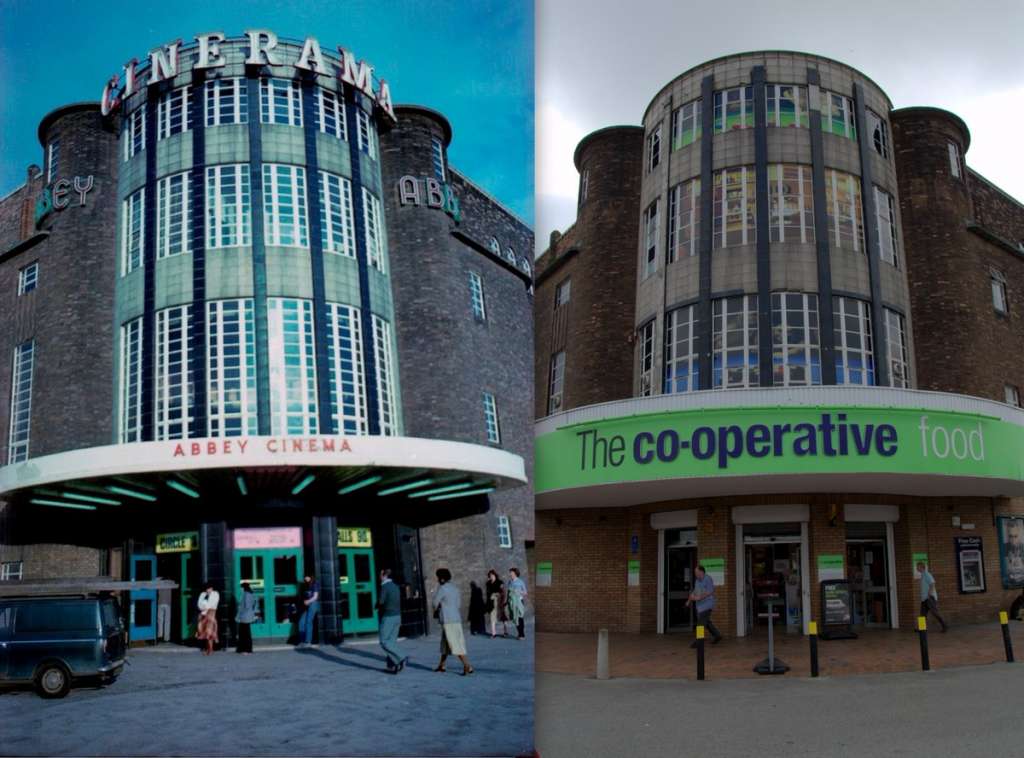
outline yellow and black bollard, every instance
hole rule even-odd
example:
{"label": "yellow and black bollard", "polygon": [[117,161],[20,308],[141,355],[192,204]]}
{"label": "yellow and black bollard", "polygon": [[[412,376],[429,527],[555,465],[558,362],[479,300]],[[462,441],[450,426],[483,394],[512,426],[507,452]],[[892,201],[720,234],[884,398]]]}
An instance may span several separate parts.
{"label": "yellow and black bollard", "polygon": [[697,679],[702,682],[705,678],[705,627],[699,624],[696,628],[697,670]]}
{"label": "yellow and black bollard", "polygon": [[921,665],[923,671],[930,671],[930,665],[928,651],[927,633],[926,616],[919,616],[917,620],[917,625],[920,643]]}
{"label": "yellow and black bollard", "polygon": [[1012,641],[1010,636],[1008,620],[1008,615],[1006,611],[1000,611],[999,615],[1006,657],[1007,662],[1014,663],[1014,658],[1012,646]]}
{"label": "yellow and black bollard", "polygon": [[808,633],[810,649],[810,665],[811,677],[819,677],[818,636],[817,622],[811,620],[808,624]]}

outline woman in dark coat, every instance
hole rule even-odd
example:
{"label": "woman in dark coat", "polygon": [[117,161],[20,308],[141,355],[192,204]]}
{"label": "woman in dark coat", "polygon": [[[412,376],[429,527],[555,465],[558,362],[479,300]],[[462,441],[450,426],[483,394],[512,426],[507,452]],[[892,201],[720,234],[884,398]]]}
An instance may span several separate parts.
{"label": "woman in dark coat", "polygon": [[472,635],[481,634],[486,634],[484,619],[485,617],[485,604],[483,592],[481,588],[475,581],[471,581],[470,586],[471,590],[470,594],[469,613],[470,631]]}
{"label": "woman in dark coat", "polygon": [[490,623],[490,633],[492,638],[496,637],[497,622],[501,622],[503,626],[503,633],[507,632],[505,609],[506,601],[503,582],[494,569],[488,571],[485,593],[487,599],[485,607]]}

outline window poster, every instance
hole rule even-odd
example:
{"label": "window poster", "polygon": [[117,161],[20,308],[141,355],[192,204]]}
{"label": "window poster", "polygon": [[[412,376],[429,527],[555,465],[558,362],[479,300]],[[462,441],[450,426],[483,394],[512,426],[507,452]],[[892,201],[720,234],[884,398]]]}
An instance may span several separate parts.
{"label": "window poster", "polygon": [[1001,570],[1003,585],[1006,589],[1024,588],[1024,517],[999,517],[997,531],[999,542]]}

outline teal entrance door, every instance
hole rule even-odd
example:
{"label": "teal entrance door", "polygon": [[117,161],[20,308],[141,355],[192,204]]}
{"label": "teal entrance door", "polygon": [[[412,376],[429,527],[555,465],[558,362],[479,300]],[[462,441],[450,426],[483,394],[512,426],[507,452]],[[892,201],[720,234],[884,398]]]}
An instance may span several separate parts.
{"label": "teal entrance door", "polygon": [[[300,605],[300,585],[303,574],[302,548],[281,548],[277,549],[235,550],[235,574],[240,582],[248,581],[259,602],[259,621],[251,625],[252,638],[288,638],[294,628],[288,612],[291,604]],[[234,587],[235,599],[242,593],[240,587]]]}
{"label": "teal entrance door", "polygon": [[377,594],[377,584],[375,576],[375,565],[372,548],[352,548],[344,547],[338,549],[338,565],[341,613],[344,634],[377,632],[379,626],[376,610]]}
{"label": "teal entrance door", "polygon": [[[156,635],[157,594],[156,590],[139,590],[130,592],[130,618],[129,633],[131,641],[155,641]],[[156,555],[142,554],[136,554],[131,556],[130,571],[130,580],[135,581],[151,581],[155,578],[156,570]]]}
{"label": "teal entrance door", "polygon": [[198,609],[193,599],[193,594],[199,582],[198,572],[199,564],[198,555],[191,553],[180,553],[180,603],[180,627],[181,639],[184,641],[189,639],[195,631],[194,626],[198,618]]}

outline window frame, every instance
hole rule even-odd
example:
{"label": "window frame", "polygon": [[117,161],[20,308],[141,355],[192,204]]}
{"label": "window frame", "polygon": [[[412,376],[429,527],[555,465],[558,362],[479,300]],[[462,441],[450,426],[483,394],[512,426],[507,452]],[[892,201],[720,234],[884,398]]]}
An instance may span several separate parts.
{"label": "window frame", "polygon": [[[805,85],[793,84],[767,84],[765,107],[766,123],[767,127],[784,128],[796,127],[801,128],[809,128],[809,109],[808,90]],[[793,102],[793,123],[782,124],[784,111],[780,105],[785,101]],[[793,93],[792,97],[784,98],[782,92],[787,89],[792,89]]]}
{"label": "window frame", "polygon": [[[343,94],[334,91],[318,85],[317,90],[316,126],[320,132],[347,141],[347,116]],[[334,124],[333,129],[329,127],[328,122],[329,118]]]}
{"label": "window frame", "polygon": [[39,260],[37,259],[20,268],[18,274],[18,283],[17,294],[19,297],[27,294],[37,289],[39,281]]}
{"label": "window frame", "polygon": [[[699,321],[695,303],[670,310],[666,313],[663,344],[664,350],[664,360],[662,394],[678,394],[696,391],[701,387],[700,364],[697,337]],[[676,338],[681,329],[687,334],[682,340]],[[684,354],[679,350],[680,346],[688,346],[688,352]],[[677,369],[681,366],[685,366],[685,374],[681,374]],[[685,314],[685,321],[681,318]]]}
{"label": "window frame", "polygon": [[[904,315],[890,308],[883,308],[883,316],[885,320],[886,351],[889,361],[889,383],[891,387],[910,388],[910,372],[909,353],[907,344],[905,320]],[[902,380],[898,385],[896,381],[898,375]]]}
{"label": "window frame", "polygon": [[[329,373],[331,416],[333,428],[329,433],[368,435],[368,416],[367,393],[365,383],[365,358],[363,353],[361,311],[355,306],[328,301],[327,326],[328,349],[327,354]],[[343,333],[347,327],[348,335]]]}
{"label": "window frame", "polygon": [[675,151],[694,143],[702,137],[702,98],[698,97],[683,104],[673,110],[670,123],[671,149]]}
{"label": "window frame", "polygon": [[[0,563],[0,581],[22,581],[24,578],[24,560],[13,560]],[[15,565],[17,568],[17,572],[11,570]]]}
{"label": "window frame", "polygon": [[392,343],[392,324],[373,313],[371,318],[372,322],[374,353],[375,357],[378,415],[380,434],[387,436],[397,436],[400,432],[399,409],[395,382],[398,376],[394,358],[394,351]]}
{"label": "window frame", "polygon": [[[753,89],[752,85],[747,84],[716,91],[713,98],[713,134],[722,134],[738,130],[755,128]],[[730,97],[731,93],[738,93],[739,111],[739,119],[738,124],[728,128]]]}
{"label": "window frame", "polygon": [[876,185],[873,187],[874,193],[876,224],[878,231],[877,241],[881,260],[891,264],[897,269],[901,266],[898,249],[898,234],[895,199],[891,194]]}
{"label": "window frame", "polygon": [[[156,260],[192,252],[192,223],[191,212],[192,200],[191,171],[185,171],[162,177],[157,183],[156,234]],[[181,186],[179,206],[180,220],[176,223],[180,224],[180,237],[178,249],[172,250],[171,240],[174,236],[172,230],[175,213],[171,207],[174,194],[172,187],[174,180],[180,180]]]}
{"label": "window frame", "polygon": [[876,153],[886,161],[890,161],[892,151],[888,125],[884,117],[876,113],[869,108],[865,108],[865,113],[868,129],[871,134],[871,144]]}
{"label": "window frame", "polygon": [[145,188],[142,187],[129,195],[122,201],[121,242],[121,275],[124,276],[144,266],[145,212]]}
{"label": "window frame", "polygon": [[[252,235],[251,222],[253,201],[250,174],[250,166],[246,163],[207,165],[205,177],[206,249],[211,249],[251,246]],[[232,191],[223,192],[224,179],[227,174],[232,174]],[[235,217],[229,221],[225,212],[225,208],[230,208]],[[227,197],[231,200],[230,205],[224,203]]]}
{"label": "window frame", "polygon": [[[826,208],[830,246],[835,249],[843,249],[861,253],[866,252],[862,199],[862,189],[860,177],[827,167],[825,171]],[[840,181],[845,182],[849,205],[840,204]],[[849,229],[844,234],[844,228],[848,225]]]}
{"label": "window frame", "polygon": [[[168,91],[161,95],[157,103],[157,141],[166,139],[176,134],[185,133],[192,129],[190,108],[191,96],[191,87],[186,85]],[[174,128],[176,110],[178,115],[178,129]]]}
{"label": "window frame", "polygon": [[637,329],[638,360],[638,384],[637,393],[639,397],[651,396],[655,394],[654,379],[654,347],[656,319],[651,319]]}
{"label": "window frame", "polygon": [[488,443],[496,445],[501,445],[500,418],[494,393],[485,390],[482,392],[484,409],[486,438]]}
{"label": "window frame", "polygon": [[388,268],[386,263],[385,232],[383,225],[383,212],[380,200],[364,186],[362,188],[365,244],[367,252],[367,258],[369,265],[383,274],[387,274]]}
{"label": "window frame", "polygon": [[[676,184],[669,192],[669,229],[667,263],[673,263],[680,259],[680,250],[685,246],[687,250],[686,257],[695,257],[699,251],[701,212],[700,200],[701,184],[701,177],[696,177]],[[682,223],[683,218],[688,218],[690,223]],[[689,209],[685,208],[688,199]]]}
{"label": "window frame", "polygon": [[[275,163],[262,163],[263,212],[265,244],[269,245],[309,249],[309,229],[306,172],[305,166]],[[285,229],[292,229],[290,236],[285,234]]]}
{"label": "window frame", "polygon": [[995,312],[1001,316],[1009,316],[1007,281],[1004,271],[994,268],[989,268],[989,274],[993,308]]}
{"label": "window frame", "polygon": [[[796,243],[813,244],[815,240],[813,197],[812,167],[804,164],[768,164],[769,240],[774,243]],[[795,225],[786,222],[793,216],[794,201],[797,216],[799,220],[799,230]],[[797,194],[784,192],[792,181],[796,182]],[[787,230],[799,233],[799,239],[787,239]],[[796,169],[796,178],[786,175]]]}
{"label": "window frame", "polygon": [[1021,407],[1019,388],[1015,385],[1008,383],[1004,383],[1004,403],[1019,408]]}
{"label": "window frame", "polygon": [[[155,342],[154,401],[154,440],[184,439],[188,437],[195,421],[194,390],[191,380],[191,367],[194,359],[191,338],[193,321],[192,304],[187,304],[161,309],[156,312]],[[181,332],[177,340],[172,339],[175,330]],[[175,426],[181,426],[176,432]]]}
{"label": "window frame", "polygon": [[497,520],[498,547],[504,549],[511,549],[513,545],[510,520],[507,515],[498,515]]}
{"label": "window frame", "polygon": [[[242,86],[248,81],[241,77],[228,77],[209,80],[205,84],[204,118],[206,127],[247,124],[249,119],[247,86]],[[230,120],[226,120],[221,107],[227,102],[231,102],[231,111]],[[227,89],[230,83],[231,93],[221,93]]]}
{"label": "window frame", "polygon": [[[299,82],[279,77],[265,77],[260,79],[260,120],[262,124],[268,124],[297,127],[303,127],[302,96]],[[285,108],[283,116],[279,111],[281,107]],[[279,102],[283,93],[284,103]]]}
{"label": "window frame", "polygon": [[123,136],[123,161],[126,162],[145,149],[146,111],[144,103],[124,117]]}
{"label": "window frame", "polygon": [[55,139],[50,142],[47,147],[47,177],[46,181],[49,186],[56,178],[59,165],[60,147],[60,139]]}
{"label": "window frame", "polygon": [[[712,249],[719,249],[756,243],[756,207],[755,166],[744,165],[727,168],[714,172],[713,178],[712,219]],[[742,220],[742,227],[738,229],[730,229],[730,221],[733,217]],[[741,234],[740,242],[731,241],[730,234]],[[739,189],[738,206],[734,206],[737,188]]]}
{"label": "window frame", "polygon": [[549,364],[548,401],[547,415],[552,415],[562,410],[564,392],[565,368],[566,355],[564,349],[552,354]]}
{"label": "window frame", "polygon": [[645,255],[643,263],[643,280],[655,273],[658,269],[658,241],[660,230],[660,197],[654,200],[644,211],[644,221],[643,226]]}
{"label": "window frame", "polygon": [[[819,105],[825,105],[821,109],[821,121],[823,133],[827,133],[857,141],[857,132],[855,110],[852,99],[840,93],[822,89],[819,98]],[[843,130],[837,132],[835,128],[837,114],[843,123]],[[840,104],[838,107],[835,100],[840,98]]]}
{"label": "window frame", "polygon": [[950,170],[951,176],[955,179],[962,181],[964,172],[962,159],[960,150],[958,145],[951,140],[947,140],[947,147],[950,164]]}
{"label": "window frame", "polygon": [[483,280],[480,274],[476,271],[469,271],[469,282],[471,298],[471,309],[475,320],[482,322],[487,321],[486,311],[486,307],[484,295]]}
{"label": "window frame", "polygon": [[36,346],[34,338],[20,343],[14,347],[12,361],[10,410],[8,436],[7,465],[28,461],[31,442],[31,420]]}
{"label": "window frame", "polygon": [[[813,293],[781,291],[771,293],[772,353],[772,377],[774,386],[821,386],[821,345],[820,324],[818,320],[818,295]],[[806,373],[806,381],[796,382],[791,381],[792,367],[803,366]],[[800,350],[803,354],[803,364],[790,363],[788,357],[794,350]],[[789,343],[790,330],[802,330],[802,341]],[[790,314],[800,312],[803,325],[795,324],[790,326]],[[789,307],[789,297],[801,297],[801,305],[799,309]],[[776,381],[781,368],[782,381]],[[812,330],[818,335],[816,341],[812,337]]]}
{"label": "window frame", "polygon": [[658,122],[647,137],[647,172],[650,173],[654,171],[660,163],[661,151],[661,143],[662,123]]}
{"label": "window frame", "polygon": [[291,297],[267,297],[267,320],[271,430],[272,435],[315,435],[319,433],[319,410],[313,300]]}
{"label": "window frame", "polygon": [[554,301],[554,306],[555,310],[565,306],[571,301],[571,276],[566,276],[563,280],[558,283],[555,288]]}
{"label": "window frame", "polygon": [[[871,318],[871,307],[869,302],[856,298],[834,295],[832,299],[835,358],[836,384],[846,386],[877,386],[877,371],[873,347],[873,336]],[[849,346],[850,339],[855,333],[861,344],[859,348]],[[856,331],[848,328],[848,318],[855,319],[857,327]],[[850,374],[855,371],[859,373],[860,381],[852,381]],[[858,359],[861,367],[854,369],[850,366]]]}
{"label": "window frame", "polygon": [[371,122],[370,116],[363,110],[357,107],[356,112],[358,143],[359,150],[368,156],[371,160],[378,160],[377,135],[374,126]]}
{"label": "window frame", "polygon": [[118,436],[121,443],[142,442],[143,395],[142,390],[142,317],[137,317],[122,324],[120,328],[119,373],[120,382],[119,393]]}
{"label": "window frame", "polygon": [[444,157],[444,149],[442,141],[435,136],[431,136],[431,152],[434,175],[442,182],[447,181],[447,169]]}
{"label": "window frame", "polygon": [[348,178],[319,169],[320,212],[321,244],[324,252],[356,259],[356,238],[354,208],[351,182]]}
{"label": "window frame", "polygon": [[255,357],[255,329],[254,302],[252,298],[232,298],[206,301],[207,317],[206,359],[207,365],[207,435],[211,437],[229,437],[255,435],[258,429],[257,416],[258,411]]}
{"label": "window frame", "polygon": [[[714,299],[712,303],[712,389],[755,388],[760,386],[758,300],[757,294],[746,294]],[[729,375],[740,366],[731,364],[731,354],[738,354],[743,358],[742,369],[742,381],[737,382],[731,381]],[[730,316],[741,315],[743,323],[738,329],[729,327]],[[739,332],[743,344],[730,346],[729,335]],[[729,309],[738,304],[740,309]]]}

